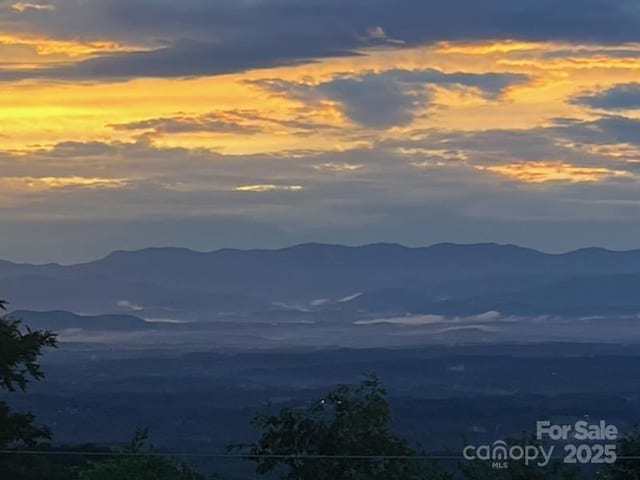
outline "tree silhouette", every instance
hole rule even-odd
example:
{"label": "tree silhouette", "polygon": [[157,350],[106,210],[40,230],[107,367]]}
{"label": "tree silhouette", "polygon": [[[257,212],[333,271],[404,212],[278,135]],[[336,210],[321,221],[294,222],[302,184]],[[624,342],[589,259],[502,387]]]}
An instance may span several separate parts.
{"label": "tree silhouette", "polygon": [[263,432],[258,443],[231,447],[247,454],[247,458],[256,462],[256,470],[258,474],[280,473],[282,479],[291,480],[441,480],[452,478],[437,465],[422,460],[416,451],[409,446],[407,441],[391,433],[389,429],[391,414],[386,391],[377,378],[371,374],[356,388],[344,385],[330,392],[323,398],[303,408],[284,408],[277,414],[266,412],[255,417],[252,424]]}
{"label": "tree silhouette", "polygon": [[[27,328],[22,330],[20,321],[2,316],[0,320],[0,390],[11,392],[18,390],[25,392],[30,380],[40,380],[44,376],[39,364],[38,360],[44,348],[56,346],[56,336],[52,332],[44,331],[32,331]],[[34,426],[34,416],[29,413],[13,413],[6,402],[0,400],[0,448],[5,448],[9,446],[34,446],[38,441],[50,438],[50,433],[47,428]],[[0,300],[0,310],[6,311],[7,301]]]}
{"label": "tree silhouette", "polygon": [[100,462],[91,462],[88,469],[80,473],[79,480],[200,480],[204,478],[185,465],[157,455],[149,442],[148,429],[138,429],[132,439],[126,447],[119,452],[114,452],[114,458]]}
{"label": "tree silhouette", "polygon": [[617,444],[617,454],[618,458],[616,462],[607,468],[600,477],[609,480],[640,480],[640,426],[636,426],[633,430],[620,439]]}
{"label": "tree silhouette", "polygon": [[[21,324],[20,320],[8,318],[4,315],[0,320],[0,388],[12,392],[18,390],[25,391],[30,380],[41,380],[44,375],[37,360],[45,347],[56,347],[56,335],[48,331],[33,331],[26,327],[25,331],[21,330]],[[0,299],[0,310],[6,312],[7,301]]]}
{"label": "tree silhouette", "polygon": [[[56,336],[52,332],[44,331],[33,331],[28,328],[23,328],[21,322],[3,315],[0,319],[0,390],[5,392],[26,391],[28,385],[31,380],[39,380],[44,377],[38,361],[43,349],[56,346]],[[43,441],[50,439],[51,434],[48,428],[34,425],[35,419],[34,414],[13,412],[6,401],[0,401],[0,449],[15,448],[28,448],[33,447]],[[4,470],[12,479],[32,478],[33,468],[29,467],[26,459],[6,454],[0,457],[0,470]],[[7,301],[0,300],[0,311],[6,312]],[[52,475],[49,478],[59,478]]]}

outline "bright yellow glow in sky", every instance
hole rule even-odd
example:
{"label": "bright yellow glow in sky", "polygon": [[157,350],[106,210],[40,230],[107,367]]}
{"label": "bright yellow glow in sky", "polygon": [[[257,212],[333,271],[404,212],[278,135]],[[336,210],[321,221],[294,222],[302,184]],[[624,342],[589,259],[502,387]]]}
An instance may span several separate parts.
{"label": "bright yellow glow in sky", "polygon": [[40,37],[32,35],[19,35],[4,33],[0,33],[0,47],[4,47],[8,55],[11,47],[26,59],[32,60],[37,57],[38,63],[46,64],[64,57],[68,57],[76,59],[79,57],[85,57],[100,53],[107,53],[133,51],[140,50],[140,48],[113,41],[98,41],[84,42],[68,40],[62,40]]}
{"label": "bright yellow glow in sky", "polygon": [[497,174],[526,183],[567,182],[573,183],[592,182],[598,182],[612,176],[624,176],[628,173],[620,171],[615,171],[604,168],[577,167],[570,164],[555,162],[523,162],[511,164],[485,167],[477,167],[481,170],[486,170]]}
{"label": "bright yellow glow in sky", "polygon": [[88,178],[76,176],[70,176],[68,177],[4,177],[0,179],[0,188],[2,188],[4,193],[26,191],[31,193],[59,189],[70,188],[120,188],[127,184],[124,179],[110,178]]}
{"label": "bright yellow glow in sky", "polygon": [[[157,147],[205,148],[228,154],[271,154],[301,150],[332,151],[370,145],[373,139],[402,140],[412,131],[435,129],[442,131],[479,131],[491,129],[530,129],[544,125],[555,118],[593,118],[589,111],[570,102],[571,97],[588,90],[636,80],[640,63],[634,58],[607,57],[607,48],[543,43],[504,42],[467,44],[445,43],[411,49],[381,48],[367,50],[366,55],[323,60],[309,64],[250,71],[240,74],[182,79],[175,78],[80,82],[43,80],[8,81],[0,84],[0,129],[4,149],[18,152],[50,147],[60,142],[132,142],[143,137]],[[382,130],[357,124],[340,103],[328,98],[305,97],[289,92],[274,92],[260,86],[261,81],[276,79],[312,89],[339,76],[353,76],[401,70],[417,71],[435,69],[447,74],[522,74],[530,76],[529,81],[511,85],[499,96],[490,97],[471,87],[440,85],[419,87],[430,97],[410,123]],[[110,41],[80,42],[4,34],[0,36],[0,44],[15,62],[21,61],[35,68],[45,67],[62,58],[88,57],[97,53],[119,52],[135,48]],[[542,163],[526,166],[514,159],[512,164],[482,168],[522,182],[566,181],[571,182],[594,182],[611,173],[605,168],[584,169],[563,163]],[[202,128],[184,128],[184,118],[199,124]],[[572,51],[570,57],[554,58],[550,53]],[[625,50],[640,52],[640,45],[624,45]],[[164,128],[153,128],[152,121],[172,124]],[[52,186],[51,180],[40,180],[40,184]]]}
{"label": "bright yellow glow in sky", "polygon": [[[267,92],[247,82],[273,78],[312,85],[326,81],[339,74],[358,74],[399,69],[412,70],[434,68],[450,73],[463,71],[467,73],[506,72],[532,75],[531,83],[511,86],[500,99],[487,99],[470,89],[435,88],[435,99],[409,127],[470,130],[494,128],[530,128],[545,123],[549,118],[586,115],[565,100],[582,91],[635,79],[640,62],[623,58],[541,59],[541,53],[568,48],[562,45],[505,42],[501,43],[466,45],[445,44],[408,50],[373,50],[368,56],[324,60],[315,64],[255,71],[241,74],[189,79],[142,79],[125,82],[99,82],[83,83],[36,81],[9,82],[0,85],[0,129],[3,133],[5,146],[12,149],[22,149],[64,141],[130,140],[143,132],[113,129],[112,125],[183,114],[198,115],[214,112],[244,110],[266,119],[283,122],[303,113],[307,122],[339,128],[339,133],[321,128],[303,137],[295,134],[295,128],[269,121],[253,122],[263,130],[250,135],[238,135],[225,132],[158,133],[153,140],[161,145],[214,148],[229,153],[256,153],[303,148],[326,149],[353,144],[355,138],[367,133],[363,128],[350,122],[333,102],[309,102]],[[63,41],[18,38],[0,35],[0,44],[33,46],[41,57],[53,53],[63,53],[69,56],[90,54],[96,51],[120,51],[124,47],[110,41],[86,44]],[[509,58],[510,54],[538,57],[525,59]]]}

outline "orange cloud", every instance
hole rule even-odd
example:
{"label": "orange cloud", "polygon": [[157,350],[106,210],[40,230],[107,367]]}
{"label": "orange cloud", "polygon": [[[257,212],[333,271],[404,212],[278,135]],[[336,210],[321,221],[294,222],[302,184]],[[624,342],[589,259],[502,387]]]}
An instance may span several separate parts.
{"label": "orange cloud", "polygon": [[[433,128],[441,130],[472,131],[489,129],[536,128],[555,118],[589,119],[590,113],[567,100],[582,92],[636,79],[638,71],[608,68],[628,61],[622,57],[603,57],[610,47],[505,41],[484,43],[447,43],[406,49],[388,48],[367,49],[362,56],[326,59],[310,64],[288,66],[213,77],[139,79],[126,82],[104,82],[78,83],[41,80],[0,83],[0,127],[4,149],[27,150],[66,141],[135,141],[141,131],[111,128],[115,124],[142,124],[152,118],[170,118],[181,115],[198,119],[212,111],[251,112],[255,117],[251,124],[257,129],[250,138],[237,132],[168,130],[156,132],[150,141],[161,147],[209,148],[229,154],[292,152],[300,150],[344,150],[372,143],[383,138],[402,140],[415,131]],[[316,86],[338,76],[379,73],[396,69],[418,70],[432,67],[446,73],[516,73],[530,75],[534,81],[510,87],[500,100],[490,100],[462,88],[429,87],[429,108],[416,108],[417,113],[411,124],[382,132],[372,132],[348,121],[336,102],[306,102],[291,95],[275,95],[255,87],[256,82],[270,78]],[[10,53],[10,60],[0,68],[9,71],[19,64],[39,68],[55,62],[68,62],[69,58],[140,49],[113,41],[87,42],[0,33],[1,54]],[[545,57],[546,52],[572,52],[604,67],[591,69],[565,58]],[[629,44],[615,47],[640,52],[640,46]]]}
{"label": "orange cloud", "polygon": [[576,183],[591,183],[598,182],[610,177],[619,176],[626,176],[631,174],[625,171],[615,170],[599,167],[582,167],[560,162],[519,162],[505,165],[485,166],[475,166],[476,169],[490,172],[504,176],[522,183],[540,183],[553,182]]}
{"label": "orange cloud", "polygon": [[494,42],[469,43],[447,42],[438,43],[436,49],[437,53],[450,54],[477,55],[498,54],[502,54],[515,52],[548,50],[552,49],[551,44],[547,44],[530,42],[522,42],[507,40],[506,41]]}
{"label": "orange cloud", "polygon": [[67,177],[58,177],[49,176],[45,177],[5,177],[0,180],[0,184],[3,189],[7,189],[17,193],[26,193],[61,189],[70,187],[100,189],[109,188],[120,188],[126,185],[127,181],[121,178],[104,178],[75,176]]}
{"label": "orange cloud", "polygon": [[128,52],[140,50],[142,48],[124,44],[114,41],[87,41],[87,42],[67,40],[60,40],[44,37],[28,35],[18,35],[6,33],[0,33],[0,46],[19,47],[29,47],[35,50],[38,55],[44,56],[60,54],[69,57],[84,57],[102,53]]}
{"label": "orange cloud", "polygon": [[56,9],[55,5],[51,4],[39,4],[27,2],[18,2],[11,5],[11,9],[18,12],[22,13],[26,11],[32,10],[47,11],[52,11]]}

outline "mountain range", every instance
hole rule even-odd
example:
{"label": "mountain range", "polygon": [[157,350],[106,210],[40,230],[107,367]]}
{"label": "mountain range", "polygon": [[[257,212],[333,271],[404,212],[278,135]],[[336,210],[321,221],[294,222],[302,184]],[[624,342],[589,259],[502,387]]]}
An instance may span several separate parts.
{"label": "mountain range", "polygon": [[11,300],[13,309],[37,311],[62,310],[86,315],[131,314],[141,318],[204,321],[232,317],[289,315],[293,312],[305,312],[325,318],[333,312],[340,317],[422,314],[468,315],[492,311],[515,315],[634,315],[640,312],[640,250],[622,251],[588,248],[561,254],[550,254],[527,248],[489,243],[462,245],[445,243],[427,247],[411,248],[395,244],[377,244],[355,247],[321,244],[306,244],[280,249],[244,250],[224,249],[211,252],[199,252],[178,248],[151,248],[135,251],[117,251],[99,260],[75,265],[34,265],[0,261],[0,297]]}

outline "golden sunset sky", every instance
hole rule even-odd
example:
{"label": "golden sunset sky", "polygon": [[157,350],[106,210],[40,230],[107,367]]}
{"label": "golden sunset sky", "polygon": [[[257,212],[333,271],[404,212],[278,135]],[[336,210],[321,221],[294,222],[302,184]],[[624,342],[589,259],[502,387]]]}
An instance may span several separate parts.
{"label": "golden sunset sky", "polygon": [[114,249],[167,244],[209,249],[225,246],[275,246],[307,241],[358,243],[395,241],[418,246],[439,241],[484,241],[511,242],[554,251],[593,245],[621,248],[636,247],[640,224],[640,198],[637,167],[640,155],[640,8],[630,0],[540,1],[296,0],[61,0],[22,2],[0,0],[0,187],[1,258],[35,261],[79,261],[103,255]]}

